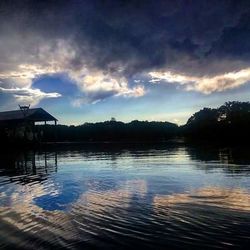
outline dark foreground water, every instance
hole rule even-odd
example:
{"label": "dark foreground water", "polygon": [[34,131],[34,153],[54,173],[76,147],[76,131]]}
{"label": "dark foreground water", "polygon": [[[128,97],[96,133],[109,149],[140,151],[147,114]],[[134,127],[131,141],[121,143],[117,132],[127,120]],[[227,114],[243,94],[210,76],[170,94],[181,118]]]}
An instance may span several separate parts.
{"label": "dark foreground water", "polygon": [[217,248],[221,249],[242,248],[247,248],[250,244],[250,151],[245,148],[187,146],[181,145],[125,148],[110,147],[104,145],[81,148],[40,151],[13,152],[7,151],[1,154],[0,165],[0,247],[7,249],[55,249],[59,248],[72,249],[83,249],[104,248],[108,249],[137,248],[172,249],[176,248],[191,249]]}

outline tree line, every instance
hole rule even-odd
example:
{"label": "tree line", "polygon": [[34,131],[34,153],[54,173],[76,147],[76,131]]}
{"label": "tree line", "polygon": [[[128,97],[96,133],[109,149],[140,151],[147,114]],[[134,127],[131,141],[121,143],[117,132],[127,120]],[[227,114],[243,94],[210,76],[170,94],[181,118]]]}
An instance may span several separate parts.
{"label": "tree line", "polygon": [[[231,102],[227,102],[218,108],[204,108],[194,114],[190,117],[185,125],[181,126],[169,122],[145,121],[141,121],[135,120],[128,123],[117,121],[113,118],[108,121],[93,123],[85,123],[79,126],[53,125],[43,125],[35,126],[35,134],[42,134],[41,142],[42,141],[75,142],[122,142],[165,141],[172,138],[181,137],[196,140],[202,139],[211,140],[243,140],[250,139],[249,129],[250,127],[250,102],[240,102],[235,101]],[[4,132],[0,130],[0,136],[3,141],[7,139],[3,136]]]}
{"label": "tree line", "polygon": [[109,121],[100,122],[94,123],[86,123],[82,125],[76,126],[57,125],[56,127],[52,125],[41,126],[41,127],[37,129],[43,129],[44,137],[43,135],[45,141],[51,141],[55,140],[60,141],[68,141],[91,142],[99,142],[108,141],[123,142],[146,141],[163,141],[178,135],[178,125],[168,122],[159,122],[137,121],[137,120],[127,123],[125,123],[112,119]]}

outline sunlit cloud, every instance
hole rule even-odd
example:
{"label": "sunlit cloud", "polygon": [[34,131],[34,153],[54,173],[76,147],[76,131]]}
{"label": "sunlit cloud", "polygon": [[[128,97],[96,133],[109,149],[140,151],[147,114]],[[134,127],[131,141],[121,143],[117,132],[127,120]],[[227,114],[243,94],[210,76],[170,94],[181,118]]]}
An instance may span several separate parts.
{"label": "sunlit cloud", "polygon": [[[145,90],[143,86],[138,84],[130,88],[127,78],[119,74],[114,74],[99,69],[95,69],[83,62],[79,67],[71,67],[76,56],[76,49],[66,40],[59,39],[53,42],[43,44],[37,48],[37,54],[34,59],[28,57],[24,58],[24,62],[15,61],[10,64],[7,62],[0,69],[0,85],[4,90],[5,93],[13,93],[13,97],[19,102],[26,102],[35,105],[44,98],[57,97],[59,96],[54,93],[50,94],[46,94],[42,91],[32,89],[32,84],[34,80],[43,75],[51,75],[61,73],[68,75],[72,82],[78,86],[79,92],[79,97],[75,98],[72,98],[71,104],[76,108],[89,103],[96,103],[104,99],[112,96],[133,97],[139,97],[145,95]],[[20,94],[25,91],[28,95]],[[14,93],[18,90],[18,94]],[[32,98],[33,95],[35,99]]]}
{"label": "sunlit cloud", "polygon": [[38,104],[42,99],[47,98],[57,98],[61,96],[61,94],[55,92],[49,93],[42,92],[42,91],[38,89],[24,88],[11,88],[7,89],[0,87],[0,93],[8,94],[12,94],[15,97],[16,101],[20,104],[25,104],[30,103],[28,104],[34,105]]}
{"label": "sunlit cloud", "polygon": [[132,97],[139,97],[145,95],[146,91],[143,85],[137,85],[133,87],[129,87],[128,80],[124,77],[115,75],[115,76],[109,73],[105,73],[101,71],[95,70],[90,70],[85,68],[79,71],[70,71],[69,76],[75,81],[79,88],[85,96],[81,98],[77,98],[71,102],[74,107],[79,107],[85,104],[90,103],[96,103],[104,99],[112,96]]}
{"label": "sunlit cloud", "polygon": [[240,70],[210,77],[206,76],[202,77],[198,77],[175,73],[169,71],[163,72],[150,72],[149,74],[151,78],[150,82],[155,83],[159,82],[164,81],[171,83],[177,83],[185,86],[185,89],[189,91],[193,90],[201,92],[207,94],[214,92],[220,92],[225,90],[239,87],[247,83],[250,79],[250,68]]}
{"label": "sunlit cloud", "polygon": [[22,64],[18,66],[16,70],[11,70],[0,72],[0,77],[2,84],[0,85],[4,86],[9,85],[13,87],[24,87],[28,88],[32,85],[32,80],[38,76],[44,74],[50,74],[55,73],[55,71],[48,67],[42,67],[38,65],[26,64]]}
{"label": "sunlit cloud", "polygon": [[144,87],[140,86],[133,88],[129,88],[126,78],[122,77],[113,77],[110,75],[106,75],[102,72],[97,72],[93,73],[89,72],[89,74],[83,77],[82,82],[82,86],[83,90],[89,92],[89,93],[94,92],[114,92],[115,95],[124,96],[131,96],[138,97],[144,95]]}

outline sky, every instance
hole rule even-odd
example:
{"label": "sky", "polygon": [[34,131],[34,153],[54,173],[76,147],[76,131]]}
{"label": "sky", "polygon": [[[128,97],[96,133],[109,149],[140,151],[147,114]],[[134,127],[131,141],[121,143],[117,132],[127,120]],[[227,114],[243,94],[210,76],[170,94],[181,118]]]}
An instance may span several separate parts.
{"label": "sky", "polygon": [[228,101],[250,101],[250,1],[232,0],[143,0],[139,1],[119,0],[56,0],[52,1],[42,0],[0,0],[0,111],[18,109],[18,105],[31,105],[31,107],[42,107],[57,118],[61,124],[80,124],[108,120],[112,117],[125,122],[133,120],[150,120],[168,121],[183,125],[193,113],[205,107],[217,107]]}

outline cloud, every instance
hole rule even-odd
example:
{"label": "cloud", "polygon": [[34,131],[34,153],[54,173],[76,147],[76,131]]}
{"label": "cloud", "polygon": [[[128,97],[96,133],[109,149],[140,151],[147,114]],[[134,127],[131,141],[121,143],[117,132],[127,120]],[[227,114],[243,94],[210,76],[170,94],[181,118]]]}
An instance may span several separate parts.
{"label": "cloud", "polygon": [[91,103],[96,103],[105,99],[112,96],[135,97],[139,97],[144,95],[146,91],[144,86],[138,84],[135,86],[129,86],[128,80],[124,77],[120,77],[117,75],[113,75],[102,71],[84,69],[80,71],[73,71],[69,72],[69,76],[73,79],[82,91],[84,93],[84,97],[80,98],[77,98],[72,102],[73,106],[78,107],[84,104]]}
{"label": "cloud", "polygon": [[89,93],[102,92],[111,92],[118,93],[122,94],[127,92],[128,90],[128,83],[126,78],[122,77],[115,77],[110,74],[102,72],[103,71],[91,71],[87,69],[85,69],[79,72],[77,72],[71,71],[70,75],[76,82],[82,90]]}
{"label": "cloud", "polygon": [[170,71],[164,72],[150,72],[149,74],[152,78],[150,81],[154,83],[165,81],[171,83],[178,83],[185,86],[185,90],[192,90],[201,92],[207,94],[214,92],[218,92],[230,89],[236,88],[250,81],[250,68],[246,68],[238,71],[232,72],[227,73],[211,77],[207,76],[201,77],[190,76],[176,73],[168,72]]}
{"label": "cloud", "polygon": [[[21,88],[30,89],[30,92],[34,92],[31,87],[34,80],[44,75],[55,75],[66,71],[69,77],[79,88],[85,97],[83,98],[78,98],[72,101],[73,106],[80,106],[87,103],[95,103],[111,96],[116,96],[135,97],[142,96],[145,92],[143,86],[139,85],[135,87],[130,87],[128,84],[128,80],[124,77],[95,69],[88,68],[84,66],[75,69],[70,67],[70,63],[74,56],[74,50],[66,41],[59,40],[51,45],[47,45],[40,48],[39,56],[40,64],[37,61],[36,64],[24,63],[17,65],[15,70],[11,69],[0,72],[0,86],[17,89]],[[17,99],[17,101],[31,100],[27,98],[21,98],[20,96],[14,95]],[[30,103],[37,103],[47,96],[43,95],[40,95],[39,101]],[[54,48],[52,55],[51,53],[52,47]]]}
{"label": "cloud", "polygon": [[248,78],[229,75],[250,68],[250,48],[247,42],[250,37],[250,2],[223,0],[219,1],[203,0],[189,2],[185,1],[168,1],[164,0],[154,1],[97,1],[93,0],[77,1],[38,1],[27,0],[25,1],[1,1],[0,6],[0,52],[1,56],[0,69],[0,86],[4,88],[30,88],[34,79],[44,74],[66,73],[73,79],[87,100],[96,101],[113,96],[140,96],[146,93],[140,82],[134,82],[132,86],[130,80],[135,75],[139,76],[152,72],[169,72],[181,78],[194,78],[193,84],[186,84],[188,90],[193,89],[207,93],[238,87]]}
{"label": "cloud", "polygon": [[56,70],[52,68],[48,67],[43,67],[39,65],[25,64],[21,64],[16,68],[18,69],[14,70],[4,71],[0,73],[0,77],[1,81],[0,85],[4,86],[9,85],[16,86],[25,87],[27,88],[31,86],[32,82],[32,80],[39,76],[39,75],[56,73]]}
{"label": "cloud", "polygon": [[35,105],[39,103],[42,99],[47,98],[57,98],[61,96],[59,93],[51,92],[53,93],[45,93],[38,89],[24,88],[11,88],[7,89],[0,87],[0,94],[9,94],[13,95],[15,99],[18,104],[27,104]]}

